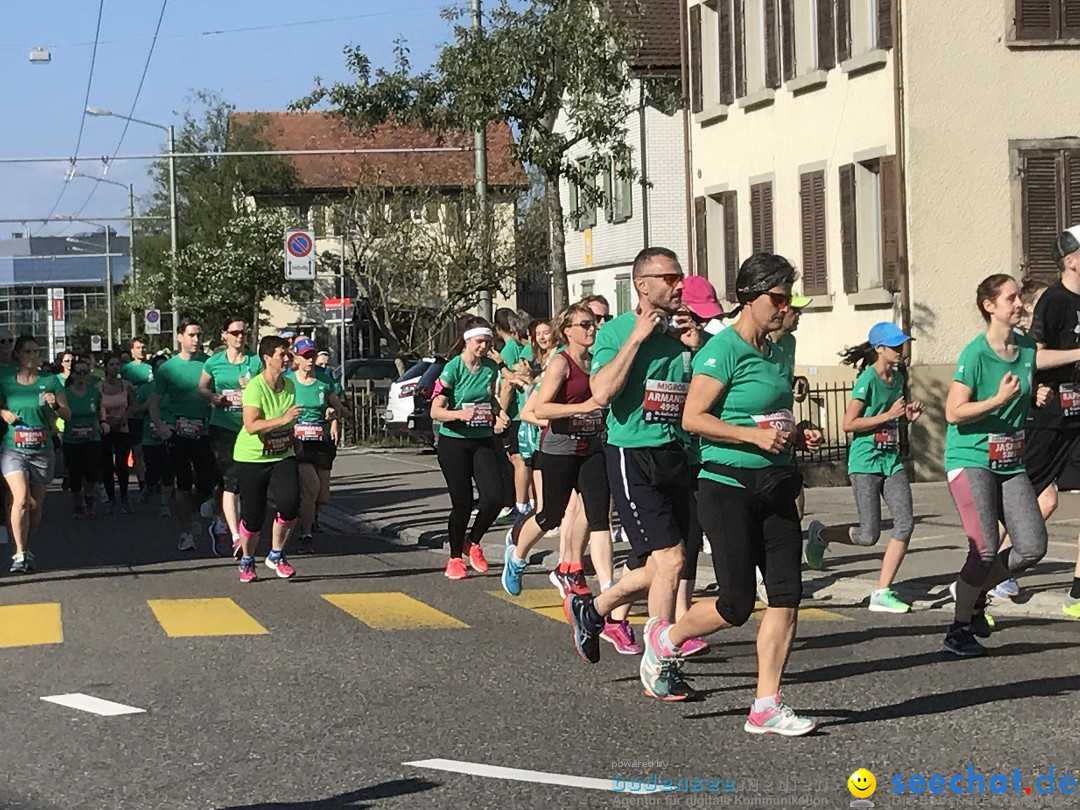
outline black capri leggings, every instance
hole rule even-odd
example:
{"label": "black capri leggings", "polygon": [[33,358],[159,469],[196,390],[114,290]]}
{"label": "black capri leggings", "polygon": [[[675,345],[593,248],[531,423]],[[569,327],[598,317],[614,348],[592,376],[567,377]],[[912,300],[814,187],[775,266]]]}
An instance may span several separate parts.
{"label": "black capri leggings", "polygon": [[702,530],[709,536],[713,547],[712,561],[720,595],[716,601],[717,613],[735,627],[744,624],[752,614],[755,603],[756,585],[755,566],[762,568],[771,607],[797,608],[801,600],[801,570],[802,532],[796,504],[797,488],[781,485],[765,496],[746,490],[702,478],[698,491],[698,511]]}
{"label": "black capri leggings", "polygon": [[128,463],[128,456],[132,449],[131,434],[117,431],[111,431],[102,437],[101,470],[106,492],[110,501],[114,501],[116,488],[114,478],[119,482],[119,490],[121,498],[127,498],[130,470]]}
{"label": "black capri leggings", "polygon": [[78,493],[82,490],[84,483],[92,484],[98,482],[101,469],[102,450],[100,441],[81,443],[64,443],[62,447],[65,462],[68,471],[69,491]]}
{"label": "black capri leggings", "polygon": [[235,462],[241,501],[241,526],[249,536],[258,535],[262,529],[268,505],[268,494],[273,498],[277,511],[277,521],[281,523],[291,523],[297,519],[300,500],[298,466],[295,456],[278,461],[268,462]]}
{"label": "black capri leggings", "polygon": [[177,489],[182,492],[188,492],[195,488],[204,501],[212,495],[217,482],[217,469],[209,439],[205,436],[198,439],[185,438],[175,435],[169,441],[169,451],[173,465]]}
{"label": "black capri leggings", "polygon": [[696,580],[698,559],[703,548],[703,534],[698,513],[697,498],[698,492],[700,465],[691,465],[692,481],[690,496],[690,515],[688,531],[685,541],[685,551],[683,565],[680,575],[681,580],[691,581]]}
{"label": "black capri leggings", "polygon": [[605,454],[601,449],[588,455],[561,455],[543,454],[543,508],[536,518],[539,526],[546,532],[558,527],[563,520],[573,489],[581,493],[589,532],[607,531],[610,527],[610,490],[607,476]]}
{"label": "black capri leggings", "polygon": [[172,461],[167,446],[163,444],[143,444],[143,454],[146,467],[145,483],[147,487],[153,488],[160,485],[170,488],[174,486],[174,475]]}
{"label": "black capri leggings", "polygon": [[474,479],[479,497],[478,513],[469,534],[469,542],[479,542],[497,517],[503,502],[503,490],[499,458],[495,447],[498,440],[498,452],[505,455],[499,438],[462,438],[440,435],[437,453],[439,463],[449,490],[451,505],[448,527],[451,557],[458,558],[462,556],[473,500],[473,483]]}

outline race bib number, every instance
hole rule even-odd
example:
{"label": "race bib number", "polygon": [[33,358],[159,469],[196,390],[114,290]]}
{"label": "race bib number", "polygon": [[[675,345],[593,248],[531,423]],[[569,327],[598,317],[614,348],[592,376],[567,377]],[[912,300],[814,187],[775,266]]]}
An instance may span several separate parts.
{"label": "race bib number", "polygon": [[783,410],[764,415],[757,415],[751,416],[759,429],[772,429],[792,433],[795,429],[795,421],[793,413],[789,410]]}
{"label": "race bib number", "polygon": [[876,429],[874,436],[874,445],[876,450],[895,452],[899,450],[899,425],[898,421],[894,419],[887,422]]}
{"label": "race bib number", "polygon": [[291,429],[287,428],[282,428],[271,431],[263,436],[263,456],[280,456],[287,452],[292,446],[293,433]]}
{"label": "race bib number", "polygon": [[72,441],[88,441],[93,439],[94,435],[94,429],[93,425],[76,425],[72,424],[69,429],[69,435]]}
{"label": "race bib number", "polygon": [[643,404],[643,420],[647,423],[680,424],[689,386],[688,382],[684,383],[658,380],[646,380]]}
{"label": "race bib number", "polygon": [[1071,417],[1080,415],[1080,385],[1073,383],[1062,383],[1059,387],[1059,395],[1062,411],[1064,417]]}
{"label": "race bib number", "polygon": [[176,422],[175,430],[177,435],[182,438],[198,440],[202,437],[204,429],[204,423],[200,420],[196,420],[179,417]]}
{"label": "race bib number", "polygon": [[227,412],[238,412],[242,411],[242,389],[227,389],[222,392],[222,407]]}
{"label": "race bib number", "polygon": [[989,434],[988,439],[989,465],[991,470],[1006,470],[1015,468],[1022,463],[1025,445],[1025,431],[1020,431],[1009,434]]}
{"label": "race bib number", "polygon": [[45,427],[37,427],[22,425],[16,425],[13,429],[15,448],[22,450],[36,451],[45,449],[47,442],[47,433]]}
{"label": "race bib number", "polygon": [[297,422],[294,427],[294,436],[301,441],[324,441],[324,425],[320,422]]}
{"label": "race bib number", "polygon": [[569,433],[572,438],[579,439],[586,439],[594,437],[602,431],[604,423],[604,415],[602,410],[598,409],[586,414],[579,414],[569,418]]}
{"label": "race bib number", "polygon": [[493,426],[495,421],[493,408],[491,403],[487,402],[483,403],[465,403],[462,407],[465,409],[474,408],[474,414],[472,419],[464,423],[468,427],[488,427]]}

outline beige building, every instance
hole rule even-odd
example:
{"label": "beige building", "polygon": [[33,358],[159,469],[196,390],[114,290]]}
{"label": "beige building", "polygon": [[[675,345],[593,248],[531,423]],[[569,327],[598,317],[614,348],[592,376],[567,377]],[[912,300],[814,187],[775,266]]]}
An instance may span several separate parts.
{"label": "beige building", "polygon": [[[837,351],[864,340],[872,323],[892,319],[915,335],[910,375],[914,395],[926,404],[928,413],[912,433],[911,444],[920,478],[940,477],[944,429],[943,402],[960,349],[982,328],[973,293],[981,278],[996,272],[1056,277],[1050,249],[1057,231],[1080,220],[1080,118],[1071,99],[1080,61],[1080,4],[1074,0],[954,0],[947,4],[883,0],[689,0],[686,33],[691,88],[695,266],[729,295],[739,262],[756,249],[787,255],[801,270],[803,291],[815,300],[801,321],[798,362],[813,385],[852,381],[853,371],[837,366]],[[820,421],[834,421],[835,404],[819,401]]]}

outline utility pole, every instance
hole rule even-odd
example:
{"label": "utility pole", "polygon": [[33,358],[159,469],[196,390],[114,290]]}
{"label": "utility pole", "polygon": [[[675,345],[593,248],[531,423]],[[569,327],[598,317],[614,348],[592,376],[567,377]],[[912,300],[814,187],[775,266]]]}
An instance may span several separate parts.
{"label": "utility pole", "polygon": [[[135,216],[133,184],[128,184],[128,191],[129,215],[129,272],[131,276],[135,294],[136,300],[138,295],[138,278],[136,270],[136,266],[134,249],[135,241]],[[130,313],[131,325],[131,334],[132,340],[137,335],[137,318],[135,309],[133,308]]]}
{"label": "utility pole", "polygon": [[177,258],[178,244],[177,221],[177,195],[175,173],[175,146],[174,127],[170,124],[167,128],[169,157],[168,162],[170,202],[170,239],[172,266],[171,271],[171,292],[172,328],[174,349],[179,347],[177,329],[179,322],[177,285]]}
{"label": "utility pole", "polygon": [[[489,274],[490,240],[486,130],[485,124],[481,124],[474,132],[475,170],[476,177],[475,181],[481,239],[480,266],[482,278],[487,279]],[[479,315],[491,322],[493,314],[491,289],[486,284],[480,295],[479,308]],[[479,34],[482,30],[481,0],[471,0],[472,18],[472,26],[474,33]]]}
{"label": "utility pole", "polygon": [[107,348],[112,353],[114,346],[113,314],[114,300],[112,262],[110,238],[111,228],[106,224],[105,229],[105,251],[107,323]]}

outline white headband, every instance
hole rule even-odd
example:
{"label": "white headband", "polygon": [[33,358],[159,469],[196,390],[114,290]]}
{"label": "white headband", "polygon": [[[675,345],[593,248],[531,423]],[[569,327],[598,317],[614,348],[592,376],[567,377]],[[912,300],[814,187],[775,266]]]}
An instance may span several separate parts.
{"label": "white headband", "polygon": [[491,329],[486,327],[477,327],[465,331],[462,338],[467,341],[472,338],[479,337],[486,337],[490,338],[493,337],[493,333]]}

